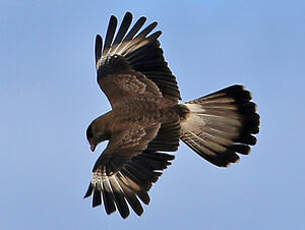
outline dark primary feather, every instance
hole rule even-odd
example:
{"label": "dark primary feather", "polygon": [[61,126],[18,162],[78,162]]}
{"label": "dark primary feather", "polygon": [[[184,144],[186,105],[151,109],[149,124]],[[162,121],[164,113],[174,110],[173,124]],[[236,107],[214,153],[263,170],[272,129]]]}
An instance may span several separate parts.
{"label": "dark primary feather", "polygon": [[107,31],[106,36],[103,52],[103,55],[106,55],[108,51],[108,50],[111,46],[114,35],[116,30],[117,25],[117,21],[118,22],[116,17],[115,16],[111,16]]}
{"label": "dark primary feather", "polygon": [[135,35],[142,27],[144,24],[146,20],[146,18],[144,17],[140,17],[134,25],[130,30],[128,34],[125,37],[123,41],[128,41],[132,40],[132,39]]}
{"label": "dark primary feather", "polygon": [[[141,72],[143,75],[156,84],[164,97],[177,102],[181,98],[175,77],[170,70],[167,63],[164,59],[163,52],[157,39],[161,34],[160,30],[149,35],[157,25],[157,23],[153,22],[143,29],[142,27],[147,18],[143,17],[139,18],[130,30],[130,28],[132,17],[131,13],[127,12],[116,35],[115,34],[117,23],[116,17],[111,16],[107,32],[103,51],[101,51],[102,43],[102,39],[98,35],[96,41],[96,58],[100,58],[97,62],[98,81],[103,91],[107,94],[105,87],[103,85],[104,78],[111,73],[119,74],[131,70]],[[123,62],[129,65],[129,68],[120,68],[121,64],[117,66],[112,57],[116,55],[123,57],[116,60]],[[116,78],[116,75],[112,75],[111,78]],[[116,87],[114,86],[108,85],[107,87]],[[160,78],[164,79],[161,82]],[[102,53],[102,57],[99,55]]]}
{"label": "dark primary feather", "polygon": [[132,21],[132,17],[131,13],[127,12],[124,17],[121,25],[118,32],[116,37],[113,43],[113,45],[115,45],[121,42],[125,35]]}
{"label": "dark primary feather", "polygon": [[117,210],[124,219],[129,215],[129,208],[127,202],[139,217],[143,212],[143,208],[139,200],[140,199],[143,203],[148,204],[150,200],[148,192],[153,182],[154,184],[162,174],[161,171],[167,168],[172,163],[170,163],[174,158],[174,156],[168,154],[146,150],[143,153],[134,157],[129,161],[126,164],[121,170],[111,176],[107,176],[105,171],[101,169],[95,171],[92,180],[86,193],[85,198],[90,196],[93,194],[92,206],[95,207],[103,203],[107,214],[109,214]]}
{"label": "dark primary feather", "polygon": [[98,61],[102,56],[102,51],[103,41],[101,36],[99,35],[96,36],[95,49],[95,55],[96,65]]}
{"label": "dark primary feather", "polygon": [[114,177],[110,177],[109,180],[112,190],[114,201],[115,204],[119,212],[123,218],[126,218],[129,214],[129,210],[128,206],[124,197],[124,195],[121,190],[118,180],[117,181]]}

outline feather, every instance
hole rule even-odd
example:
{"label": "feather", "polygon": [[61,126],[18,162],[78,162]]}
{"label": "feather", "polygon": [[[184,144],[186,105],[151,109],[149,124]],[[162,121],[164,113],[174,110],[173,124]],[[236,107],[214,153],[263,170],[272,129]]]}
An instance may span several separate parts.
{"label": "feather", "polygon": [[259,116],[256,112],[256,107],[254,103],[250,101],[252,97],[249,91],[245,90],[243,86],[239,85],[235,85],[191,101],[184,104],[190,111],[186,117],[181,123],[181,140],[183,141],[203,158],[218,166],[225,167],[230,164],[239,161],[239,156],[235,153],[249,154],[250,150],[250,145],[256,145],[256,138],[252,134],[258,133],[259,120]]}
{"label": "feather", "polygon": [[127,12],[124,17],[121,25],[115,39],[113,43],[113,45],[115,45],[121,42],[125,35],[132,21],[132,14],[128,12]]}
{"label": "feather", "polygon": [[116,206],[120,214],[124,219],[128,216],[130,212],[124,197],[124,194],[120,186],[118,180],[117,182],[116,176],[110,176],[109,178],[109,182],[111,186],[115,203]]}
{"label": "feather", "polygon": [[110,185],[108,175],[107,177],[105,173],[102,177],[102,184],[103,188],[102,191],[104,204],[105,210],[107,214],[110,214],[116,210],[115,204],[114,201],[114,196]]}
{"label": "feather", "polygon": [[102,51],[103,41],[100,35],[98,35],[96,36],[95,51],[95,55],[96,65],[98,61],[100,59],[102,55]]}
{"label": "feather", "polygon": [[106,55],[109,50],[109,49],[111,46],[115,32],[117,25],[117,18],[115,16],[111,16],[110,21],[108,26],[108,30],[107,30],[105,42],[103,51],[103,55]]}

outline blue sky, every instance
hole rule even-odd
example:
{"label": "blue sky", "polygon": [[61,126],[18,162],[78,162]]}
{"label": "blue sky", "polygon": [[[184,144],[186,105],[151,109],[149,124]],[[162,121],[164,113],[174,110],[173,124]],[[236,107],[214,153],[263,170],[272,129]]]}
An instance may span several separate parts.
{"label": "blue sky", "polygon": [[[0,5],[0,106],[0,144],[1,148],[0,161],[0,198],[0,229],[152,229],[170,227],[174,229],[304,229],[305,203],[305,151],[302,145],[304,136],[305,36],[305,1],[244,1],[240,0],[186,1],[89,1],[27,1],[1,0]],[[105,35],[109,18],[113,14],[121,19],[127,10],[133,12],[135,19],[145,14],[150,22],[157,20],[163,33],[160,39],[169,65],[177,77],[182,94],[183,100],[187,101],[236,83],[243,84],[253,93],[261,118],[261,131],[256,145],[249,156],[243,156],[240,162],[227,169],[217,168],[200,158],[183,144],[177,153],[174,163],[164,174],[150,192],[151,201],[140,218],[133,214],[126,220],[122,220],[117,213],[107,217],[103,208],[91,208],[91,200],[82,200],[89,182],[91,169],[99,153],[103,151],[105,143],[98,147],[96,153],[91,153],[85,135],[86,128],[94,118],[110,109],[109,102],[97,86],[94,62],[94,40],[97,33]]]}

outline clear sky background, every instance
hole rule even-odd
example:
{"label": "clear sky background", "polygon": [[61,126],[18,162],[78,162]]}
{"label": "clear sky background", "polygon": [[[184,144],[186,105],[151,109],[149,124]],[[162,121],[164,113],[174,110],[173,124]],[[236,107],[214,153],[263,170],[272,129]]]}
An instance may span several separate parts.
{"label": "clear sky background", "polygon": [[[26,1],[0,0],[0,163],[0,229],[146,229],[301,229],[305,229],[305,177],[304,125],[305,107],[304,99],[305,81],[305,1],[291,1],[269,0],[244,1],[240,0],[174,1],[157,0],[153,1],[92,1],[58,0],[46,1],[32,0]],[[118,213],[107,216],[103,207],[91,209],[91,199],[82,200],[91,176],[92,166],[105,145],[98,146],[96,153],[91,153],[85,135],[86,128],[93,119],[110,109],[109,102],[97,86],[94,59],[94,40],[97,33],[105,35],[110,16],[114,14],[121,20],[126,11],[131,11],[136,19],[144,14],[150,22],[157,20],[163,33],[160,39],[169,65],[176,76],[185,102],[236,83],[245,85],[253,93],[261,118],[261,129],[257,143],[249,156],[242,156],[240,162],[226,169],[217,168],[199,157],[183,144],[177,153],[174,163],[153,187],[150,193],[151,202],[140,219],[133,212],[127,220],[122,220]]]}

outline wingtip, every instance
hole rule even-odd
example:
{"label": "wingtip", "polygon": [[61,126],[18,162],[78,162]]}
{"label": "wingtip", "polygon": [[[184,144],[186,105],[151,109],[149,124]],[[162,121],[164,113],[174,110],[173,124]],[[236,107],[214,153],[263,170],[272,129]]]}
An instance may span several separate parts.
{"label": "wingtip", "polygon": [[102,54],[102,50],[103,42],[102,37],[98,34],[96,35],[95,44],[95,53],[96,65],[98,61],[101,58]]}
{"label": "wingtip", "polygon": [[142,16],[138,19],[138,21],[142,21],[144,25],[145,21],[146,23],[147,17],[143,16]]}
{"label": "wingtip", "polygon": [[96,36],[96,40],[102,40],[102,38],[100,34],[97,34]]}
{"label": "wingtip", "polygon": [[110,20],[111,21],[117,21],[117,17],[115,15],[111,15]]}
{"label": "wingtip", "polygon": [[151,24],[153,27],[154,28],[159,24],[157,23],[159,22],[155,21]]}
{"label": "wingtip", "polygon": [[87,191],[83,198],[84,199],[91,196],[91,195],[93,191],[93,187],[91,183],[90,183],[88,187]]}
{"label": "wingtip", "polygon": [[129,11],[128,10],[125,14],[125,17],[132,17],[132,13]]}
{"label": "wingtip", "polygon": [[220,167],[227,168],[228,168],[235,164],[240,162],[240,158],[239,157],[235,159],[230,162],[225,163],[225,165],[220,165]]}
{"label": "wingtip", "polygon": [[120,213],[121,217],[124,219],[126,219],[129,215],[130,213],[129,212],[125,214],[121,213],[123,214]]}

